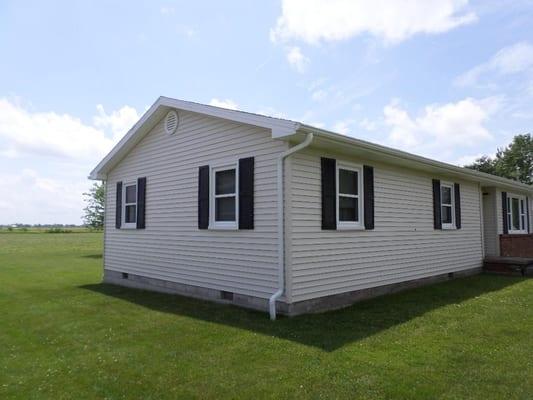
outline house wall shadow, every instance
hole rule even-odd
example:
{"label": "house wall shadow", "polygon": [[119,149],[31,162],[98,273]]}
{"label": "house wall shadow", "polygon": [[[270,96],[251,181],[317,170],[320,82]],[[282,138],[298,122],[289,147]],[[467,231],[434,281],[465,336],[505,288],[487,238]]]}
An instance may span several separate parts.
{"label": "house wall shadow", "polygon": [[281,318],[274,322],[270,321],[267,314],[233,306],[220,304],[174,295],[129,288],[104,283],[84,285],[81,288],[126,301],[161,312],[185,316],[209,322],[227,325],[316,347],[328,352],[341,348],[345,345],[371,336],[431,311],[452,304],[457,304],[492,291],[497,291],[521,281],[523,278],[478,275],[454,280],[384,296],[361,302],[346,308],[325,313],[304,315],[291,318]]}

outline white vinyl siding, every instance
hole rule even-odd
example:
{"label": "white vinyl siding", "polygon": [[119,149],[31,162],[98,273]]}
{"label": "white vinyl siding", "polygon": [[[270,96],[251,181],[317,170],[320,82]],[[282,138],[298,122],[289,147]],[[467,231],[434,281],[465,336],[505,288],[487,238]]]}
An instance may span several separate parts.
{"label": "white vinyl siding", "polygon": [[[352,159],[308,149],[294,155],[291,161],[291,175],[290,202],[291,246],[288,260],[290,264],[292,288],[291,300],[295,302],[330,295],[474,268],[482,267],[482,249],[479,188],[477,184],[454,179],[461,187],[462,228],[455,230],[434,230],[433,221],[432,180],[435,176],[377,163],[367,160]],[[329,231],[321,229],[321,156],[335,158],[338,163],[349,162],[374,166],[375,229],[355,231]]]}
{"label": "white vinyl siding", "polygon": [[[289,147],[285,142],[271,139],[271,132],[266,129],[181,111],[179,128],[174,135],[165,134],[163,120],[156,125],[108,175],[106,204],[105,269],[202,287],[267,298],[277,289],[277,232],[276,163],[278,155]],[[221,165],[228,160],[237,160],[245,157],[255,157],[255,229],[243,231],[235,230],[198,230],[198,168],[204,165]],[[146,177],[146,230],[115,230],[115,193],[117,181],[131,182],[140,177]]]}

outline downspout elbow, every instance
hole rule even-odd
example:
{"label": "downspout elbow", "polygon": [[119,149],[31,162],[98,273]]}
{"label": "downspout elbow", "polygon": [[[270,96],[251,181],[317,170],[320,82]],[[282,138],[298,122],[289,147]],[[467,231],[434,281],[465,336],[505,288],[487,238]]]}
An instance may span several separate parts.
{"label": "downspout elbow", "polygon": [[270,319],[272,320],[276,320],[276,300],[277,300],[281,297],[283,293],[283,289],[280,288],[280,289],[273,294],[269,299],[269,309]]}

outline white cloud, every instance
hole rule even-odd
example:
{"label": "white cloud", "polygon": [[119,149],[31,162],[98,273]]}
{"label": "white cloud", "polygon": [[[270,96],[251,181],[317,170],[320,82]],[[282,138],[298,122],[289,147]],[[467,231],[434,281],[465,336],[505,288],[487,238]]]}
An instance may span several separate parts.
{"label": "white cloud", "polygon": [[304,73],[310,61],[301,51],[300,47],[292,47],[287,50],[287,60],[290,66],[298,72],[300,73]]}
{"label": "white cloud", "polygon": [[345,120],[347,121],[339,121],[335,123],[333,127],[333,131],[344,135],[348,135],[350,131],[350,127],[353,121],[349,120]]}
{"label": "white cloud", "polygon": [[501,49],[488,61],[473,68],[456,78],[455,83],[460,86],[475,85],[482,75],[490,73],[496,73],[500,75],[506,75],[519,73],[533,69],[533,45],[526,42],[520,42]]}
{"label": "white cloud", "polygon": [[389,142],[393,145],[411,151],[426,153],[430,151],[440,151],[475,146],[493,138],[484,125],[490,117],[499,107],[501,99],[493,97],[480,100],[469,98],[453,103],[428,105],[420,115],[413,117],[395,100],[384,108],[385,124],[390,127]]}
{"label": "white cloud", "polygon": [[84,206],[82,193],[86,191],[91,184],[85,179],[74,180],[56,179],[42,176],[32,169],[27,168],[16,174],[8,174],[0,173],[0,179],[2,183],[2,201],[0,205],[0,224],[23,223],[80,223],[82,212]]}
{"label": "white cloud", "polygon": [[265,115],[271,117],[284,119],[288,119],[287,115],[284,113],[279,111],[272,107],[264,107],[257,111],[257,114]]}
{"label": "white cloud", "polygon": [[94,126],[103,130],[110,130],[113,135],[114,141],[118,141],[140,118],[140,116],[134,108],[129,106],[124,106],[118,110],[114,111],[109,114],[106,113],[103,105],[99,104],[96,106],[98,115],[94,116],[93,119]]}
{"label": "white cloud", "polygon": [[312,100],[316,101],[320,101],[324,100],[327,96],[327,91],[322,89],[317,89],[319,90],[314,91],[311,96]]}
{"label": "white cloud", "polygon": [[164,6],[160,8],[160,13],[163,15],[173,15],[175,12],[175,8],[170,6]]}
{"label": "white cloud", "polygon": [[212,98],[209,103],[210,105],[223,108],[234,110],[238,110],[239,108],[237,104],[233,100],[229,99],[224,99]]}
{"label": "white cloud", "polygon": [[195,29],[189,26],[179,24],[181,25],[177,25],[176,29],[178,33],[190,39],[196,36],[197,32]]}
{"label": "white cloud", "polygon": [[111,148],[113,141],[106,136],[103,131],[93,126],[86,125],[79,119],[67,114],[58,114],[54,112],[39,112],[33,113],[5,99],[0,99],[0,139],[4,139],[5,145],[4,151],[13,153],[26,153],[76,159],[92,159],[102,156]]}
{"label": "white cloud", "polygon": [[359,126],[364,129],[368,131],[375,131],[377,128],[377,123],[366,118],[365,118],[359,122]]}
{"label": "white cloud", "polygon": [[[0,168],[0,182],[2,182],[2,201],[0,205],[0,224],[19,222],[28,223],[80,223],[83,205],[82,193],[92,184],[87,179],[88,173],[112,147],[117,140],[135,123],[139,115],[134,108],[126,106],[106,114],[103,106],[99,105],[92,124],[86,124],[74,116],[55,112],[33,112],[16,101],[0,98],[0,153],[4,160],[10,157],[11,161]],[[25,166],[17,170],[18,165]]]}
{"label": "white cloud", "polygon": [[470,165],[471,164],[478,159],[484,155],[480,153],[477,154],[473,155],[468,155],[462,156],[455,160],[454,164],[460,166]]}
{"label": "white cloud", "polygon": [[363,0],[282,0],[282,15],[278,18],[275,28],[271,29],[270,35],[272,42],[285,41],[292,39],[300,39],[313,44],[323,41],[334,41],[347,39],[365,33],[378,37],[389,43],[399,42],[419,33],[435,34],[445,32],[462,25],[468,24],[477,20],[476,15],[467,9],[468,0],[410,0],[406,1],[388,0],[375,0],[371,2]]}

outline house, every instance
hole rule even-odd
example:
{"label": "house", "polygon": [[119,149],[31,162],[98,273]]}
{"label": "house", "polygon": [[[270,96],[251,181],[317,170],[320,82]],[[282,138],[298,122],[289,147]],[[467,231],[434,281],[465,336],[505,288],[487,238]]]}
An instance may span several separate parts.
{"label": "house", "polygon": [[432,160],[292,121],[162,97],[155,103],[91,173],[90,178],[106,182],[104,282],[180,294],[269,311],[273,319],[277,312],[292,315],[341,307],[360,299],[453,277],[479,273],[486,255],[500,255],[500,237],[525,237],[524,246],[533,246],[531,205],[533,186]]}

